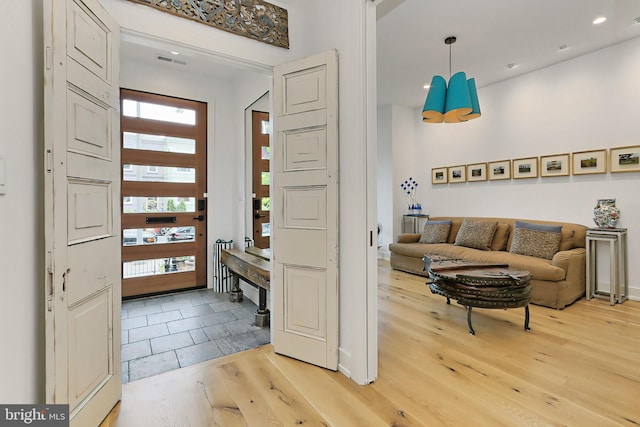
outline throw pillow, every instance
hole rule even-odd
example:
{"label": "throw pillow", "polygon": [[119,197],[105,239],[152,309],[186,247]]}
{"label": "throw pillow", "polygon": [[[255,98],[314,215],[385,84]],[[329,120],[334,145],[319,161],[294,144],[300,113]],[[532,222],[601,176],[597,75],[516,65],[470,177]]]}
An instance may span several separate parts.
{"label": "throw pillow", "polygon": [[552,259],[555,254],[560,249],[561,233],[562,227],[529,223],[517,221],[515,225],[513,240],[510,252],[518,254],[531,256],[546,259]]}
{"label": "throw pillow", "polygon": [[428,221],[426,222],[422,233],[420,238],[419,243],[435,244],[436,243],[446,243],[449,233],[451,226],[452,221],[448,220],[444,220],[442,221]]}
{"label": "throw pillow", "polygon": [[485,221],[464,219],[456,237],[454,245],[484,250],[490,250],[490,246],[497,226],[497,221]]}

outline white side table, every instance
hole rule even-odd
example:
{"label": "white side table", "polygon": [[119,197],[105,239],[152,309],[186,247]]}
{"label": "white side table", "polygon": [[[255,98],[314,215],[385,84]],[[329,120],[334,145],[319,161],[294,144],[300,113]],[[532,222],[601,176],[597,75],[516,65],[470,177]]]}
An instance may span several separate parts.
{"label": "white side table", "polygon": [[420,226],[420,220],[423,219],[428,222],[429,215],[425,214],[404,214],[403,217],[402,229],[402,233],[411,233],[416,234],[421,233],[422,230]]}
{"label": "white side table", "polygon": [[628,299],[627,260],[627,228],[588,228],[586,235],[586,299],[589,300],[599,293],[597,285],[597,245],[600,241],[609,243],[610,269],[610,293],[609,291],[610,304],[621,303]]}

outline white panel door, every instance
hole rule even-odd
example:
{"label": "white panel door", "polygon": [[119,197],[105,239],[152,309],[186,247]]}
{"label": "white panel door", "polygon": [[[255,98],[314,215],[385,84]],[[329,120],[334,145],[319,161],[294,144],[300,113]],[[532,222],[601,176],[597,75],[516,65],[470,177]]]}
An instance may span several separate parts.
{"label": "white panel door", "polygon": [[119,27],[96,0],[44,0],[45,83],[45,213],[46,281],[46,402],[70,405],[70,425],[79,427],[98,425],[121,397],[120,328],[121,275],[120,270],[120,231],[119,69],[118,55]]}
{"label": "white panel door", "polygon": [[338,243],[338,74],[337,51],[330,51],[274,67],[274,146],[272,152],[273,166],[272,227],[272,274],[271,283],[273,307],[274,348],[276,352],[333,370],[338,368],[338,313],[339,308]]}

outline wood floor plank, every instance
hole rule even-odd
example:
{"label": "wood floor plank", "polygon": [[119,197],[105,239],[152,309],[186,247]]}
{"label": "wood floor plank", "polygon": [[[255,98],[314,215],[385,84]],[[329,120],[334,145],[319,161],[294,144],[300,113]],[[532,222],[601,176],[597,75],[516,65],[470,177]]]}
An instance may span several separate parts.
{"label": "wood floor plank", "polygon": [[640,423],[640,363],[640,302],[630,301],[612,306],[604,299],[581,300],[562,310],[531,305],[531,332],[523,330],[524,309],[495,310],[473,309],[474,337],[468,333],[465,308],[431,293],[422,277],[391,270],[387,261],[379,262],[378,310],[379,376],[372,384],[361,386],[342,375],[275,354],[269,345],[123,385],[123,400],[102,423],[102,427],[191,426],[286,426],[295,425],[344,427],[359,426],[433,427],[500,426],[621,426],[638,427]]}

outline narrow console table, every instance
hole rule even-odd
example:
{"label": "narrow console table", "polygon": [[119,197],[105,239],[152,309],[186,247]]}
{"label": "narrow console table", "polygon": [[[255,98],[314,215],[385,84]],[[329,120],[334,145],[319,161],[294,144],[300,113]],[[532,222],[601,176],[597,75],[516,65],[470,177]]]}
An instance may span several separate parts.
{"label": "narrow console table", "polygon": [[430,215],[424,214],[404,214],[403,216],[402,229],[402,233],[411,233],[416,234],[422,232],[420,221],[422,219],[428,221]]}
{"label": "narrow console table", "polygon": [[627,228],[588,228],[586,235],[586,299],[589,300],[599,293],[606,293],[598,290],[597,263],[597,250],[598,242],[604,242],[608,243],[610,264],[610,285],[609,297],[611,305],[622,302],[628,299],[627,258]]}

